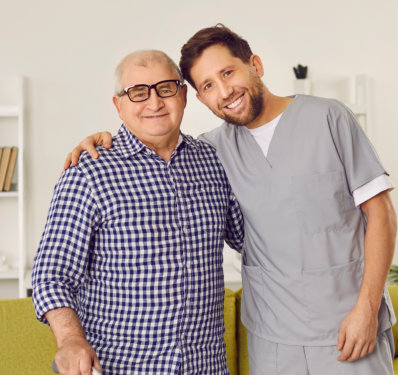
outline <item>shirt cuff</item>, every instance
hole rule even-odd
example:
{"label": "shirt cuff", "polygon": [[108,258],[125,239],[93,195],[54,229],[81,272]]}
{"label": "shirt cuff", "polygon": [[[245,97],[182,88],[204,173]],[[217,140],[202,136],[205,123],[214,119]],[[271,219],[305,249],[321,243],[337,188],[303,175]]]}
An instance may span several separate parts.
{"label": "shirt cuff", "polygon": [[395,187],[392,182],[390,177],[388,175],[384,174],[377,177],[371,181],[361,186],[353,191],[353,197],[355,202],[355,206],[357,207],[366,201],[380,193],[386,190],[391,190]]}
{"label": "shirt cuff", "polygon": [[76,311],[77,307],[76,299],[73,294],[69,292],[67,287],[64,285],[58,285],[54,283],[43,283],[33,289],[32,298],[36,313],[36,318],[40,321],[46,324],[49,324],[45,316],[48,311],[64,307],[68,307]]}

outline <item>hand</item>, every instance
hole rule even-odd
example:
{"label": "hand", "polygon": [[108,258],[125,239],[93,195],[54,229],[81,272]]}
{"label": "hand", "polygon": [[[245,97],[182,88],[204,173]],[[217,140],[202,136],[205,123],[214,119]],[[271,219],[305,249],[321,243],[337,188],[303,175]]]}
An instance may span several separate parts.
{"label": "hand", "polygon": [[377,334],[378,322],[378,314],[372,311],[371,307],[366,305],[361,307],[356,305],[352,311],[347,316],[341,324],[338,339],[337,350],[341,351],[340,355],[337,359],[340,361],[352,362],[369,354],[373,351],[375,344]]}
{"label": "hand", "polygon": [[80,336],[75,336],[69,338],[63,342],[56,355],[55,359],[60,375],[92,375],[92,365],[102,373],[102,368],[94,350],[84,338]]}
{"label": "hand", "polygon": [[68,169],[70,165],[71,166],[76,166],[78,162],[79,157],[82,152],[86,150],[92,158],[97,159],[99,155],[94,146],[102,145],[108,149],[112,147],[112,136],[110,132],[105,131],[103,132],[99,132],[87,137],[76,146],[67,156],[64,163],[64,170]]}

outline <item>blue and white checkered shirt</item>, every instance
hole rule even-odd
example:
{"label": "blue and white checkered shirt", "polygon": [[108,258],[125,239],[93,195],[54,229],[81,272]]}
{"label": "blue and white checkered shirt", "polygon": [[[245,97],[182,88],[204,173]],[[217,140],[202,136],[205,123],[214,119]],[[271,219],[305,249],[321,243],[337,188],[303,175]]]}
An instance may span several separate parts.
{"label": "blue and white checkered shirt", "polygon": [[46,322],[44,315],[47,311],[61,307],[70,307],[76,311],[90,343],[96,351],[106,375],[133,374],[177,374],[180,368],[181,374],[228,374],[225,353],[223,309],[224,287],[222,265],[224,239],[231,247],[241,250],[243,245],[243,221],[239,207],[222,167],[212,147],[189,136],[182,135],[182,141],[173,153],[170,161],[166,162],[132,135],[123,125],[114,139],[112,149],[99,148],[100,158],[94,161],[87,153],[83,154],[77,167],[67,169],[56,186],[45,228],[35,260],[33,274],[33,297],[38,319]]}

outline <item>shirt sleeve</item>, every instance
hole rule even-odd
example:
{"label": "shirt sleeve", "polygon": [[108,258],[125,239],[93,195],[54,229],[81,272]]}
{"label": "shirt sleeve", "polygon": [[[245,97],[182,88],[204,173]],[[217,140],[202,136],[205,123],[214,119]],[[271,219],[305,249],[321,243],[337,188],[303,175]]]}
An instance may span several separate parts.
{"label": "shirt sleeve", "polygon": [[80,285],[84,281],[90,254],[90,241],[92,237],[98,216],[98,212],[92,192],[86,177],[78,168],[69,168],[62,175],[55,188],[45,227],[34,262],[32,277],[33,292],[32,296],[37,318],[47,324],[44,314],[48,311],[62,307],[69,307],[76,310],[76,298]]}
{"label": "shirt sleeve", "polygon": [[385,174],[377,177],[371,181],[353,191],[353,195],[356,207],[360,206],[361,204],[375,196],[380,193],[387,190],[393,190],[394,186],[389,176]]}
{"label": "shirt sleeve", "polygon": [[380,161],[372,145],[362,129],[356,117],[349,109],[339,102],[335,101],[335,105],[332,105],[329,110],[328,119],[330,129],[337,152],[341,161],[344,166],[348,185],[351,193],[359,187],[371,181],[375,178],[383,174],[387,174]]}
{"label": "shirt sleeve", "polygon": [[235,196],[231,190],[230,197],[229,207],[226,220],[225,239],[226,243],[233,249],[239,252],[243,252],[244,240],[244,223],[243,216],[241,212],[239,204]]}

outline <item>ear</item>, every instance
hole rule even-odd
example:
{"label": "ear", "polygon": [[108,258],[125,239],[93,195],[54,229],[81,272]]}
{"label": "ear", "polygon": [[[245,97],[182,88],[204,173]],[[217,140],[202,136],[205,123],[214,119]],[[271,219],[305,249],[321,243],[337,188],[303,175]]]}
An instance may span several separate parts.
{"label": "ear", "polygon": [[264,73],[264,70],[262,62],[259,56],[253,54],[250,58],[249,64],[254,68],[257,74],[260,78],[263,77]]}
{"label": "ear", "polygon": [[188,88],[186,84],[184,84],[181,88],[184,100],[184,108],[186,107],[187,101],[187,94]]}
{"label": "ear", "polygon": [[123,119],[121,117],[121,107],[120,103],[121,97],[116,95],[114,95],[113,98],[113,102],[115,106],[119,116],[122,120],[123,122]]}
{"label": "ear", "polygon": [[199,101],[203,104],[205,104],[203,100],[198,92],[196,92],[196,96]]}

